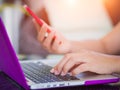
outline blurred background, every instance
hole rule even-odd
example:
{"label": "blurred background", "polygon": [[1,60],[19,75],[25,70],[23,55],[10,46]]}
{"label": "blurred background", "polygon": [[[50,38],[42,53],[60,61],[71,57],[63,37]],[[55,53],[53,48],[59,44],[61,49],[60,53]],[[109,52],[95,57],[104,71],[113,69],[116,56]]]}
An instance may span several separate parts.
{"label": "blurred background", "polygon": [[67,38],[73,40],[97,39],[98,39],[104,36],[111,31],[114,26],[120,21],[120,0],[0,0],[0,15],[2,18],[4,22],[11,41],[15,50],[18,55],[20,59],[31,59],[50,58],[59,58],[59,56],[54,55],[54,56],[45,50],[44,50],[40,44],[37,40],[36,35],[37,37],[37,33],[32,21],[32,18],[28,15],[26,13],[24,9],[23,10],[23,5],[26,4],[37,14],[37,16],[44,20],[47,24],[51,26],[60,32]]}

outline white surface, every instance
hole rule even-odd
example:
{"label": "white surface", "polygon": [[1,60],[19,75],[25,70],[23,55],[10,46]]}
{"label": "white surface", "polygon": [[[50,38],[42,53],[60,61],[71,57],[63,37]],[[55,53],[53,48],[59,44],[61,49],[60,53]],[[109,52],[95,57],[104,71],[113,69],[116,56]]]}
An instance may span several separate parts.
{"label": "white surface", "polygon": [[20,52],[18,51],[19,47],[19,27],[22,14],[18,6],[17,6],[19,4],[19,0],[17,5],[17,2],[16,2],[15,6],[16,5],[15,7],[12,7],[8,6],[4,8],[2,13],[4,22],[5,24],[5,26],[7,30],[7,32],[9,36],[11,42],[14,48],[14,49],[16,52],[16,53]]}
{"label": "white surface", "polygon": [[77,40],[94,39],[98,39],[104,36],[109,32],[111,31],[112,27],[111,21],[105,8],[103,4],[102,0],[50,0],[52,1],[45,0],[45,4],[47,9],[48,15],[49,13],[49,18],[52,24],[53,28],[54,28],[60,32],[66,37],[69,39],[73,40]]}
{"label": "white surface", "polygon": [[[81,30],[75,29],[74,31],[72,30],[69,32],[66,31],[65,33],[65,31],[61,33],[65,36],[65,37],[71,40],[80,40],[93,39],[99,39],[103,37],[108,34],[111,30],[104,29],[102,28],[98,29],[94,28],[87,28],[89,29],[85,28],[87,29],[79,29]],[[75,32],[75,30],[76,30],[76,31]]]}
{"label": "white surface", "polygon": [[105,8],[104,8],[102,0],[50,0],[52,1],[45,0],[45,2],[50,19],[51,22],[53,26],[54,27],[58,29],[60,28],[62,29],[60,30],[65,29],[69,31],[72,30],[76,28],[105,28],[110,29],[111,27],[111,21],[107,13]]}
{"label": "white surface", "polygon": [[41,60],[41,62],[42,62],[53,67],[54,66],[61,60],[59,59],[48,59],[44,60]]}
{"label": "white surface", "polygon": [[18,52],[19,46],[19,29],[20,21],[22,17],[22,13],[20,9],[20,6],[19,6],[21,2],[18,0],[14,2],[16,3],[15,4],[14,7],[10,6],[9,5],[4,7],[2,11],[2,18],[5,24],[5,26],[7,30],[7,32],[9,36],[11,42],[17,54],[18,54],[19,50]]}
{"label": "white surface", "polygon": [[12,8],[8,7],[6,7],[3,12],[3,18],[5,25],[5,26],[7,30],[7,32],[12,43],[13,34],[12,30],[13,30],[12,22],[13,24],[13,19],[11,18],[13,14],[11,12],[14,10]]}

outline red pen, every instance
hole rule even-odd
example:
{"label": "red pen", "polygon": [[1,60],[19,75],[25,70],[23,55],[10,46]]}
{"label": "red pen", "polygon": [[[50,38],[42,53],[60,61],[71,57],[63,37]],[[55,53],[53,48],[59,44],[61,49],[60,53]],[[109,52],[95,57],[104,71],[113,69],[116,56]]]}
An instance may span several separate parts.
{"label": "red pen", "polygon": [[[34,14],[36,13],[33,13],[31,9],[26,5],[24,5],[24,7],[29,14],[35,19],[40,26],[44,25],[43,24],[43,22],[39,19],[41,18],[39,18]],[[49,33],[52,31],[48,30],[46,31]]]}
{"label": "red pen", "polygon": [[[40,26],[44,25],[43,24],[42,20],[36,16],[36,14],[26,5],[24,5],[25,10],[33,17]],[[50,33],[52,31],[48,29],[47,32]],[[53,39],[54,39],[55,41],[56,37],[55,35]],[[61,43],[62,42],[58,43],[61,44]]]}

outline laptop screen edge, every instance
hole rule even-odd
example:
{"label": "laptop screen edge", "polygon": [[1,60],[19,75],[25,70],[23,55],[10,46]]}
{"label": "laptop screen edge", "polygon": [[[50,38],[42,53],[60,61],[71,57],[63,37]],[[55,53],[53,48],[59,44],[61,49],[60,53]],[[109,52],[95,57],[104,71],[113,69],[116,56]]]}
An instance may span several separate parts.
{"label": "laptop screen edge", "polygon": [[4,25],[2,20],[0,16],[0,34],[1,32],[0,39],[1,39],[0,44],[0,50],[1,48],[0,57],[0,69],[5,73],[11,78],[19,84],[26,89],[29,89],[29,86],[28,86],[24,75],[18,59],[13,48],[11,44],[8,36]]}

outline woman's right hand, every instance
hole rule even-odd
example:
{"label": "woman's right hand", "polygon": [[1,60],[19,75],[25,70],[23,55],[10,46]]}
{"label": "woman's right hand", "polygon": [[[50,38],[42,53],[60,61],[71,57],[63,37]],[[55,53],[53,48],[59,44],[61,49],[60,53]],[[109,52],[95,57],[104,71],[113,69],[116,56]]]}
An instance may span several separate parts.
{"label": "woman's right hand", "polygon": [[[69,40],[67,40],[64,36],[60,35],[62,34],[60,33],[49,26],[44,22],[43,21],[44,25],[43,23],[42,28],[34,19],[33,21],[34,23],[38,33],[38,36],[37,37],[42,46],[51,53],[59,54],[63,54],[71,52],[70,51],[71,45]],[[50,30],[50,34],[49,32],[47,35],[46,37],[47,30]]]}

